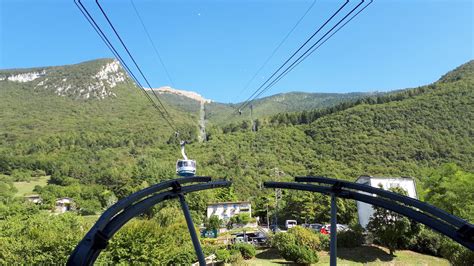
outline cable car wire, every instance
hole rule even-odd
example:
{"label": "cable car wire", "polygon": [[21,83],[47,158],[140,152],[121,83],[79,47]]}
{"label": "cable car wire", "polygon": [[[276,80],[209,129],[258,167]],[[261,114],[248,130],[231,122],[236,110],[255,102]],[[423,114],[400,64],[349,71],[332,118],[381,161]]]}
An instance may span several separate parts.
{"label": "cable car wire", "polygon": [[374,1],[372,0],[370,2],[352,17],[325,40],[319,45],[318,44],[328,35],[341,23],[349,16],[360,6],[364,3],[365,0],[363,0],[347,14],[327,32],[315,43],[297,59],[289,66],[284,71],[252,99],[258,98],[261,95],[267,91],[272,87],[285,76],[310,55],[315,51],[338,31],[354,18],[356,16],[369,5]]}
{"label": "cable car wire", "polygon": [[298,20],[294,26],[292,28],[280,42],[276,48],[274,49],[270,55],[264,62],[256,72],[246,84],[242,90],[238,93],[239,97],[244,91],[246,91],[252,82],[268,63],[293,32],[298,26],[301,22],[311,10],[314,6],[317,0],[313,0],[312,4],[308,7],[304,13]]}
{"label": "cable car wire", "polygon": [[[143,87],[130,69],[126,63],[103,32],[85,7],[81,2],[80,0],[77,2],[74,0],[74,2],[83,15],[93,28],[96,32],[101,38],[102,40],[114,55],[121,63],[125,69],[126,71],[134,81],[138,84],[140,88],[144,88]],[[158,109],[161,113],[161,111],[154,101],[152,99],[152,102]],[[149,95],[145,94],[147,95],[149,99],[151,99]]]}
{"label": "cable car wire", "polygon": [[176,87],[174,81],[171,76],[154,42],[139,12],[133,0],[130,0],[130,1],[137,16],[145,32],[147,37],[150,42],[153,49],[156,55],[166,74],[168,79],[173,87]]}
{"label": "cable car wire", "polygon": [[125,70],[130,76],[139,86],[142,90],[147,98],[167,122],[169,123],[166,117],[162,111],[152,99],[144,89],[143,87],[131,70],[110,41],[101,29],[99,25],[95,21],[84,5],[82,4],[80,0],[77,2],[74,0],[74,2],[83,15],[90,24],[101,38],[106,45],[114,55],[121,63]]}
{"label": "cable car wire", "polygon": [[249,102],[268,82],[297,54],[298,54],[301,49],[307,44],[333,19],[349,2],[349,0],[346,0],[345,3],[340,6],[338,10],[331,15],[307,40],[283,63],[255,92],[242,104],[239,106],[238,110],[242,110],[244,108],[243,107],[247,106]]}
{"label": "cable car wire", "polygon": [[274,81],[272,82],[271,86],[275,85],[278,82],[289,72],[290,72],[297,66],[314,52],[325,43],[334,35],[351,21],[357,16],[371,4],[375,0],[369,0],[371,1],[367,4],[355,14],[348,20],[335,31],[331,34],[322,42],[318,45],[310,52],[303,57],[303,59],[291,67],[289,70],[285,71],[285,74]]}
{"label": "cable car wire", "polygon": [[142,91],[147,99],[151,102],[153,107],[157,110],[173,130],[177,131],[176,130],[172,123],[168,119],[165,114],[156,103],[150,96],[146,91],[142,85],[133,73],[127,64],[123,59],[110,41],[96,22],[85,6],[81,2],[81,0],[74,0],[74,2],[82,14],[99,36],[109,49],[120,62],[125,70],[134,81],[139,87]]}
{"label": "cable car wire", "polygon": [[134,64],[150,89],[152,93],[155,97],[169,118],[170,119],[172,119],[171,116],[162,102],[159,98],[158,96],[153,89],[151,85],[133,56],[121,37],[120,36],[120,35],[109,18],[104,10],[100,4],[98,0],[95,1],[101,12],[105,18],[122,45]]}

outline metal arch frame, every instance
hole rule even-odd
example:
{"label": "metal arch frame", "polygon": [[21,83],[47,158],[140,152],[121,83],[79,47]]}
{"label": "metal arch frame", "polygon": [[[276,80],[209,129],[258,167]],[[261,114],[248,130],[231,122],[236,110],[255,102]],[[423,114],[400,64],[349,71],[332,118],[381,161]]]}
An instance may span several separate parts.
{"label": "metal arch frame", "polygon": [[[211,177],[204,177],[194,176],[165,181],[134,193],[116,203],[104,212],[98,220],[76,247],[68,259],[67,265],[92,265],[99,255],[102,250],[106,248],[109,240],[115,233],[131,219],[143,213],[158,203],[167,200],[175,198],[179,198],[197,256],[201,265],[205,265],[205,259],[184,196],[184,194],[208,189],[223,187],[230,187],[231,181],[217,181],[211,182]],[[187,186],[181,186],[187,183],[201,183]]]}
{"label": "metal arch frame", "polygon": [[[334,199],[337,197],[356,200],[381,207],[395,212],[405,216],[423,224],[440,233],[449,237],[460,244],[471,250],[474,250],[474,225],[462,219],[421,201],[388,191],[366,185],[318,176],[319,177],[296,177],[295,181],[299,182],[318,183],[326,185],[318,185],[289,182],[264,182],[264,187],[269,188],[276,188],[291,189],[305,191],[316,192],[331,196],[331,221],[334,226],[336,222],[335,217],[337,208]],[[331,265],[336,265],[336,228],[331,225]]]}

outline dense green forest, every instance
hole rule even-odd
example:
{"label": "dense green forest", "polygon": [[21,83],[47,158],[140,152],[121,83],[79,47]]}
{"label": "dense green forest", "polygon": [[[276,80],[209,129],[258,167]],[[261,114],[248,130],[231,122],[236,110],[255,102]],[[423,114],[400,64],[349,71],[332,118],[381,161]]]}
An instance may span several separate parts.
{"label": "dense green forest", "polygon": [[[302,222],[327,222],[329,218],[329,199],[324,196],[298,192],[285,192],[279,210],[274,209],[274,191],[262,189],[262,182],[269,180],[290,180],[297,175],[317,175],[354,180],[360,175],[411,176],[417,179],[419,197],[467,220],[474,222],[474,209],[459,206],[474,206],[474,62],[471,61],[447,74],[438,81],[426,86],[378,95],[355,95],[333,99],[310,110],[286,109],[280,115],[270,112],[258,117],[257,130],[252,132],[250,119],[225,121],[218,117],[212,120],[212,107],[208,118],[207,141],[197,142],[198,105],[192,101],[183,102],[177,97],[166,95],[164,101],[183,138],[190,142],[187,148],[188,156],[198,161],[198,174],[233,180],[233,187],[188,195],[194,219],[198,222],[203,221],[207,202],[230,200],[251,200],[255,216],[265,217],[268,208],[272,216],[277,210],[281,221],[292,217]],[[49,76],[34,81],[23,83],[0,80],[0,229],[0,263],[6,264],[24,259],[32,263],[49,263],[63,261],[97,216],[82,216],[99,214],[117,199],[162,180],[175,178],[174,165],[180,155],[175,134],[149,104],[138,89],[127,80],[110,89],[116,96],[103,99],[85,99],[71,95],[59,96],[50,90],[38,88],[38,84]],[[101,258],[103,262],[112,263],[131,259],[148,263],[186,263],[194,259],[183,221],[175,217],[177,205],[173,202],[158,206],[144,218],[135,220],[119,234]],[[49,183],[34,189],[45,201],[41,206],[29,204],[16,194],[15,182],[32,180],[43,175],[50,176]],[[55,198],[71,196],[77,203],[78,213],[49,217],[46,211],[53,209]],[[74,67],[74,85],[79,87],[89,83],[87,78],[97,71],[100,60]],[[339,200],[339,220],[343,223],[356,223],[355,202]],[[55,77],[62,76],[69,79],[70,69],[66,67],[54,68]],[[168,229],[181,235],[169,244],[165,253],[163,241],[170,241]],[[150,233],[157,236],[155,240],[142,240],[137,235]],[[184,247],[179,255],[171,252],[177,246]],[[0,71],[0,76],[20,71]],[[142,247],[150,248],[148,256]],[[297,103],[283,101],[292,106]]]}

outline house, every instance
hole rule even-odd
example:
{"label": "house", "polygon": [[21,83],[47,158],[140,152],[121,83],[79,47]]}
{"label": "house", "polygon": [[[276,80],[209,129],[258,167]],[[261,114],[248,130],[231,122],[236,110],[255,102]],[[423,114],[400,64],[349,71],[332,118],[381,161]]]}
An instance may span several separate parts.
{"label": "house", "polygon": [[42,202],[42,198],[38,195],[26,195],[28,196],[24,196],[24,197],[26,200],[35,204],[41,204]]}
{"label": "house", "polygon": [[243,213],[248,213],[251,217],[251,202],[245,201],[241,201],[243,202],[221,202],[217,203],[209,204],[207,208],[207,218],[212,217],[210,216],[215,215],[219,217],[219,219],[227,221],[232,217],[238,214]]}
{"label": "house", "polygon": [[[416,185],[414,179],[410,177],[402,177],[398,178],[392,177],[382,177],[364,176],[360,176],[356,181],[356,183],[363,184],[378,188],[382,187],[383,189],[388,190],[395,187],[399,187],[403,189],[407,192],[407,196],[417,199]],[[357,201],[358,216],[360,225],[364,228],[366,228],[368,224],[370,219],[374,212],[372,205],[363,202]]]}
{"label": "house", "polygon": [[61,213],[74,209],[74,202],[72,198],[64,197],[56,200],[55,204],[56,210],[56,212]]}

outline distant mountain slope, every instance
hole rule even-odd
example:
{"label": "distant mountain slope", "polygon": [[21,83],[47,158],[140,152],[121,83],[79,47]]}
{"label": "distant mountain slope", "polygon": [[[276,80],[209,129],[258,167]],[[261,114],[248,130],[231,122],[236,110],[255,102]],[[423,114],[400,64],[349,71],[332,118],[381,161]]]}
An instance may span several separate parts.
{"label": "distant mountain slope", "polygon": [[473,80],[474,78],[474,74],[473,76],[474,70],[474,60],[472,60],[462,65],[442,76],[438,82],[442,83],[453,82],[460,80],[464,80],[466,81]]}
{"label": "distant mountain slope", "polygon": [[67,96],[79,99],[105,99],[106,97],[117,96],[113,89],[119,84],[125,82],[126,76],[118,61],[109,59],[100,59],[73,65],[23,69],[0,70],[0,88],[8,85],[8,83],[24,83],[24,85],[32,87],[36,90],[45,90],[53,92],[60,96]]}
{"label": "distant mountain slope", "polygon": [[[4,77],[0,84],[0,136],[0,146],[21,143],[21,146],[28,147],[32,143],[54,141],[65,137],[70,139],[87,137],[91,141],[106,140],[110,143],[122,143],[133,142],[137,143],[166,142],[174,132],[147,100],[139,89],[126,79],[116,61],[106,59],[92,61],[70,66],[0,71],[0,77]],[[168,104],[164,101],[177,127],[194,125],[197,117]]]}
{"label": "distant mountain slope", "polygon": [[[407,90],[406,97],[393,97],[390,101],[381,103],[376,101],[333,112],[319,118],[310,124],[297,125],[285,124],[279,126],[265,125],[255,132],[244,129],[221,135],[215,133],[205,145],[194,144],[189,148],[206,174],[226,172],[233,178],[237,192],[249,198],[261,193],[259,189],[261,182],[268,180],[289,179],[296,175],[323,175],[353,180],[361,174],[391,176],[412,176],[423,182],[426,168],[432,168],[452,161],[468,171],[474,171],[474,71],[463,73],[463,78],[454,81],[438,82],[428,86]],[[465,66],[450,73],[450,75],[458,76],[457,70],[465,71]]]}
{"label": "distant mountain slope", "polygon": [[[286,180],[296,175],[319,174],[348,179],[353,179],[360,174],[383,175],[410,175],[422,177],[424,167],[433,167],[445,162],[455,162],[466,170],[473,171],[474,85],[472,61],[431,85],[399,92],[405,94],[389,94],[328,113],[307,124],[273,124],[267,121],[255,133],[244,127],[226,134],[220,126],[210,128],[208,142],[196,143],[199,105],[197,100],[171,93],[160,95],[181,130],[180,138],[192,141],[187,148],[188,156],[198,161],[198,174],[233,179],[238,199],[246,199],[266,193],[261,187],[261,182],[267,180]],[[118,195],[124,196],[146,183],[151,184],[174,176],[174,164],[180,155],[174,132],[153,109],[138,89],[128,82],[118,83],[111,91],[117,95],[98,100],[94,98],[87,100],[75,97],[58,97],[53,90],[33,88],[34,81],[21,82],[2,80],[0,84],[0,173],[10,174],[13,169],[42,169],[48,174],[75,178],[86,184],[97,183],[104,185]],[[209,103],[206,108],[230,109],[228,105]],[[101,69],[100,65],[86,75],[87,77]],[[311,97],[297,93],[288,97]],[[327,97],[327,101],[339,99],[337,95]],[[268,100],[278,103],[281,95]]]}
{"label": "distant mountain slope", "polygon": [[[117,60],[109,59],[98,59],[77,64],[61,66],[0,70],[0,88],[14,87],[20,84],[23,88],[40,92],[48,92],[78,100],[100,100],[117,97],[118,85],[125,85],[129,79]],[[265,97],[252,102],[254,118],[261,118],[278,113],[300,111],[331,106],[341,102],[354,100],[372,94],[368,93],[350,93],[346,94],[328,93],[315,93],[291,92]],[[235,109],[240,103],[227,104],[211,101],[191,91],[178,90],[168,87],[154,89],[167,104],[198,118],[200,109],[199,102],[205,100],[205,118],[213,124],[222,125],[230,122],[248,119],[249,115],[249,108],[244,110],[242,116],[238,116]]]}
{"label": "distant mountain slope", "polygon": [[474,60],[444,75],[439,81],[428,87],[420,87],[425,92],[400,101],[396,101],[380,104],[363,104],[350,109],[320,118],[305,128],[307,133],[315,140],[315,151],[318,156],[323,156],[345,162],[351,167],[359,169],[366,165],[372,165],[372,172],[391,172],[390,169],[411,168],[416,166],[453,161],[472,171],[474,166]]}
{"label": "distant mountain slope", "polygon": [[[253,108],[253,118],[261,118],[270,116],[279,113],[302,111],[333,106],[339,103],[347,101],[353,101],[365,97],[380,93],[317,93],[295,92],[291,92],[287,93],[282,93],[255,100],[251,104]],[[250,117],[250,106],[244,109],[240,117],[237,113],[237,109],[242,103],[229,104],[217,103],[211,103],[207,105],[206,112],[206,118],[212,122],[218,124],[227,124],[230,122],[234,122],[249,119]]]}

